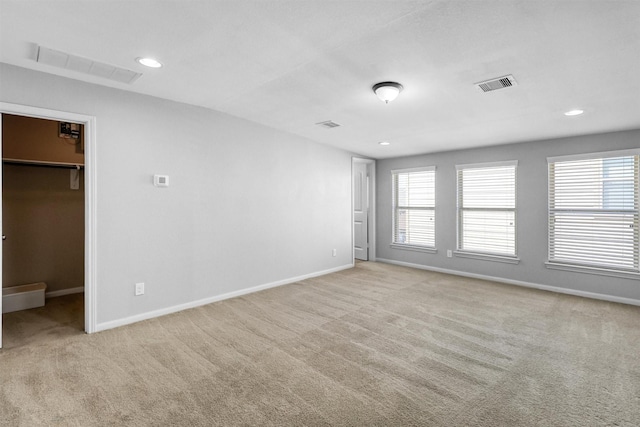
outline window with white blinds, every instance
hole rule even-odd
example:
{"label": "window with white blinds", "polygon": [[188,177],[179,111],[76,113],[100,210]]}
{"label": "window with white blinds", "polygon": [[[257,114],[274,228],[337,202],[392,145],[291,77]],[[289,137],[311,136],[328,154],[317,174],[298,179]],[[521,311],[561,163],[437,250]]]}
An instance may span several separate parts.
{"label": "window with white blinds", "polygon": [[548,158],[549,186],[549,262],[630,272],[639,272],[639,164],[640,150],[627,150],[615,152],[590,154],[586,155]]}
{"label": "window with white blinds", "polygon": [[408,169],[392,171],[393,199],[393,244],[429,248],[435,248],[435,167]]}
{"label": "window with white blinds", "polygon": [[504,162],[469,165],[457,165],[458,209],[458,251],[462,252],[511,257],[516,257],[516,175],[517,161]]}

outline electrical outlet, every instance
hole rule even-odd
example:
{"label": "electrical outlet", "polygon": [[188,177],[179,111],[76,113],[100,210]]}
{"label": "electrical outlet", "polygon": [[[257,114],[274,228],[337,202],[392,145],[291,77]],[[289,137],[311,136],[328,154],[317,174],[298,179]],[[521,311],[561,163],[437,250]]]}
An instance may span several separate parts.
{"label": "electrical outlet", "polygon": [[145,284],[143,283],[136,283],[135,286],[135,295],[138,296],[143,295],[145,291],[144,288]]}
{"label": "electrical outlet", "polygon": [[452,256],[452,250],[447,250],[447,257],[451,258]]}
{"label": "electrical outlet", "polygon": [[338,250],[334,249],[332,251],[332,256],[335,257],[337,256],[337,251]]}

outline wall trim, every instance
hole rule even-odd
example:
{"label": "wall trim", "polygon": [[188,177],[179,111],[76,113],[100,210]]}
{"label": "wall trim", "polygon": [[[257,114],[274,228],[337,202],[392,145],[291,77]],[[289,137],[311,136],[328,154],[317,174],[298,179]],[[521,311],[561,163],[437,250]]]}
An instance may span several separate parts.
{"label": "wall trim", "polygon": [[80,287],[69,288],[55,291],[46,292],[45,294],[45,298],[47,299],[62,296],[73,294],[82,293],[84,293],[84,286],[80,286]]}
{"label": "wall trim", "polygon": [[377,261],[380,262],[430,271],[484,280],[530,288],[588,298],[602,300],[606,301],[631,305],[640,306],[640,300],[590,292],[534,283],[515,280],[461,271],[428,266],[412,263],[392,260],[388,259],[378,258]]}
{"label": "wall trim", "polygon": [[276,287],[294,283],[307,279],[321,276],[352,268],[356,265],[353,263],[321,271],[268,283],[219,295],[181,304],[128,317],[111,321],[96,324],[96,332],[102,331],[158,317],[224,300],[233,298]]}
{"label": "wall trim", "polygon": [[[96,129],[96,116],[89,115],[0,101],[0,113],[17,115],[59,121],[66,121],[84,124],[85,150],[85,218],[84,222],[85,232],[84,251],[85,287],[85,300],[84,304],[85,312],[84,328],[87,333],[92,333],[96,331],[97,309],[97,232],[96,228],[97,218],[97,175],[96,142],[97,138]],[[2,324],[0,320],[0,348],[2,348]]]}

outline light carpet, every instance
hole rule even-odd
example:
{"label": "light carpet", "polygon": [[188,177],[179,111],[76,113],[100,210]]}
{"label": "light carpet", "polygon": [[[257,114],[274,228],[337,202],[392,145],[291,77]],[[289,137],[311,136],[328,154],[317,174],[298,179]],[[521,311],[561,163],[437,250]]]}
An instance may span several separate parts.
{"label": "light carpet", "polygon": [[17,426],[417,426],[640,426],[640,307],[599,301],[390,265],[369,262],[357,264],[355,268],[91,335],[82,334],[82,295],[74,295],[47,300],[47,307],[4,315],[5,348],[0,351],[0,425]]}

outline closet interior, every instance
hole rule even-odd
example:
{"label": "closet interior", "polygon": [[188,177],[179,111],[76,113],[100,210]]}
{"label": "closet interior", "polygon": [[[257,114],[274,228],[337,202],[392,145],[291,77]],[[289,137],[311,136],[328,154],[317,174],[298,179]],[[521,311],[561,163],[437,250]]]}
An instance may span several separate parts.
{"label": "closet interior", "polygon": [[[84,132],[83,125],[22,116],[2,114],[2,232],[3,236],[2,261],[3,314],[33,309],[45,310],[51,298],[83,293],[84,287],[84,234],[85,230],[84,159]],[[11,327],[10,322],[21,316],[6,316],[5,327]],[[81,304],[82,295],[74,296]],[[83,313],[76,313],[80,318],[83,323]],[[76,311],[82,311],[82,306]]]}

